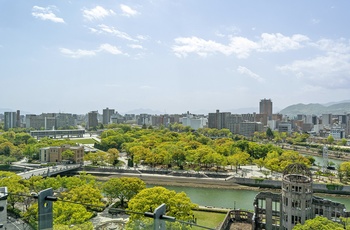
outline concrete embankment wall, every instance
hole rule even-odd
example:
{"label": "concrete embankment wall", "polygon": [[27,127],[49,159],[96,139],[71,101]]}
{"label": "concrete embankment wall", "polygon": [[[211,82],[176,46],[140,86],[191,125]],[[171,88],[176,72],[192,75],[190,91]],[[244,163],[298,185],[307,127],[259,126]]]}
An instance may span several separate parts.
{"label": "concrete embankment wall", "polygon": [[[260,187],[261,188],[266,188],[281,189],[282,182],[277,180],[273,180],[258,178],[239,178],[235,177],[231,180],[235,183],[248,186]],[[350,186],[328,183],[330,184],[323,184],[313,183],[313,191],[316,193],[340,194],[346,195],[350,195]]]}
{"label": "concrete embankment wall", "polygon": [[[252,178],[234,177],[222,174],[218,174],[212,173],[212,175],[208,174],[202,174],[186,172],[177,173],[173,173],[170,171],[165,172],[136,170],[131,170],[103,168],[84,168],[84,170],[90,174],[100,177],[138,177],[149,184],[165,185],[188,186],[192,187],[235,188],[252,189],[266,188],[269,189],[281,189],[282,182],[279,180],[275,180],[260,178]],[[341,194],[346,195],[350,195],[350,186],[335,184],[325,184],[313,183],[313,189],[315,193]],[[82,171],[73,171],[69,174],[76,174]]]}

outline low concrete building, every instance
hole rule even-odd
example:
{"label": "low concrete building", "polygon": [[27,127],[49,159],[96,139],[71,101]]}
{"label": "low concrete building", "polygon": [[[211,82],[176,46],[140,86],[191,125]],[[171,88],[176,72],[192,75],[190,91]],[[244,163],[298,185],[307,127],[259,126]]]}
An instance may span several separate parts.
{"label": "low concrete building", "polygon": [[60,163],[64,161],[62,157],[62,152],[67,151],[65,150],[70,150],[74,153],[73,157],[69,160],[67,161],[71,161],[74,163],[81,163],[83,162],[84,152],[84,147],[82,146],[77,146],[64,145],[60,146],[54,146],[42,148],[40,149],[39,158],[41,162],[50,163]]}

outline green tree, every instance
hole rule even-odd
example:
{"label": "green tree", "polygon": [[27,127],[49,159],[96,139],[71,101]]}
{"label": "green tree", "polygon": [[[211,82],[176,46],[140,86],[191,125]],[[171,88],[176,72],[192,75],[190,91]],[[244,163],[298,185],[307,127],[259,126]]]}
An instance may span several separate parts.
{"label": "green tree", "polygon": [[330,134],[327,138],[327,143],[328,143],[332,145],[334,142],[334,137],[331,135]]}
{"label": "green tree", "polygon": [[118,149],[114,148],[110,148],[112,149],[108,149],[107,154],[107,155],[106,159],[108,163],[114,166],[116,166],[118,163],[119,153]]}
{"label": "green tree", "polygon": [[85,155],[84,156],[84,160],[87,161],[91,161],[92,165],[105,165],[105,164],[107,161],[108,157],[106,152],[102,151],[98,151],[94,153],[91,152]]}
{"label": "green tree", "polygon": [[[9,193],[18,194],[27,194],[29,193],[29,189],[24,185],[22,178],[14,173],[10,172],[0,171],[0,187],[7,187]],[[24,196],[12,195],[10,194],[7,199],[8,202],[12,207],[14,209],[16,204],[24,201]]]}
{"label": "green tree", "polygon": [[350,161],[346,161],[348,162],[342,162],[340,165],[338,172],[339,172],[346,177],[347,181],[348,180],[350,179]]}
{"label": "green tree", "polygon": [[272,140],[274,138],[274,134],[269,126],[266,131],[266,135],[269,140]]}
{"label": "green tree", "polygon": [[316,218],[312,219],[306,220],[304,224],[298,224],[292,229],[295,230],[311,230],[315,229],[320,230],[330,230],[328,229],[337,230],[344,230],[344,228],[341,224],[333,222],[332,220],[329,220],[325,217],[317,216]]}
{"label": "green tree", "polygon": [[146,188],[145,184],[142,180],[138,178],[133,178],[123,177],[121,178],[113,178],[109,180],[103,184],[102,189],[105,195],[109,200],[111,203],[113,199],[119,198],[121,205],[123,208],[125,200],[129,200],[128,201],[142,190]]}
{"label": "green tree", "polygon": [[261,171],[262,167],[264,167],[265,163],[264,159],[263,158],[259,158],[259,159],[252,160],[254,161],[252,162],[258,166],[260,171]]}
{"label": "green tree", "polygon": [[[56,229],[55,226],[62,227],[61,225],[68,225],[66,226],[78,225],[86,223],[93,215],[93,213],[86,210],[86,209],[83,205],[70,203],[60,201],[56,201],[53,206],[53,219],[54,229]],[[23,218],[37,228],[38,218],[38,205],[39,204],[35,203],[23,214]],[[92,226],[88,223],[86,229],[92,229],[88,226]]]}
{"label": "green tree", "polygon": [[[183,192],[177,193],[173,190],[169,190],[163,187],[154,187],[145,189],[140,192],[129,201],[128,205],[128,209],[132,211],[144,213],[145,212],[153,212],[156,208],[162,204],[166,204],[166,215],[175,217],[176,219],[186,221],[192,220],[192,216],[193,214],[192,209],[198,206],[192,203],[189,197]],[[137,214],[131,214],[129,219],[129,223],[133,224],[137,224],[136,220],[141,220],[147,222],[143,215]],[[137,229],[137,226],[133,226]]]}
{"label": "green tree", "polygon": [[237,174],[238,168],[240,165],[244,165],[248,163],[248,160],[250,156],[249,154],[245,152],[240,151],[232,155],[227,157],[228,164],[231,165],[235,166],[236,172]]}
{"label": "green tree", "polygon": [[340,142],[340,143],[342,146],[346,146],[347,144],[347,139],[346,138],[342,138]]}
{"label": "green tree", "polygon": [[64,151],[61,153],[61,155],[63,160],[73,160],[74,154],[74,152],[72,150],[68,149]]}
{"label": "green tree", "polygon": [[103,196],[102,195],[100,190],[94,187],[90,184],[84,184],[84,185],[77,187],[74,188],[67,192],[62,192],[63,199],[67,201],[74,202],[92,205],[87,208],[90,210],[96,210],[98,211],[102,209],[101,207],[105,205],[102,201]]}

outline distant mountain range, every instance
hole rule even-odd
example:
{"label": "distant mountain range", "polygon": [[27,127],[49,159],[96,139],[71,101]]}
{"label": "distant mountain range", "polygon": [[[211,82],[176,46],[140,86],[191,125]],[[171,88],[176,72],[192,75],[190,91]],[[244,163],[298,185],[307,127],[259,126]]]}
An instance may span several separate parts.
{"label": "distant mountain range", "polygon": [[333,114],[340,114],[338,115],[350,113],[350,99],[349,101],[335,102],[333,102],[325,104],[297,104],[289,106],[284,109],[283,109],[278,113],[290,116],[295,116],[299,114],[312,115]]}

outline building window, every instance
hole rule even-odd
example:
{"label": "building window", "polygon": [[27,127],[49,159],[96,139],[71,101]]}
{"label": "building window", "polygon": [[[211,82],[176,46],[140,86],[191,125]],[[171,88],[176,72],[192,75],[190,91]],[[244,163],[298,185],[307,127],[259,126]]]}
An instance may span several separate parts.
{"label": "building window", "polygon": [[280,202],[273,201],[272,204],[272,210],[275,211],[279,212],[280,210]]}
{"label": "building window", "polygon": [[292,207],[300,209],[301,207],[301,202],[298,200],[296,200],[292,199]]}
{"label": "building window", "polygon": [[301,217],[299,216],[293,216],[292,214],[292,224],[296,224],[301,223]]}
{"label": "building window", "polygon": [[258,202],[258,207],[261,209],[265,209],[266,207],[265,200],[261,199],[259,199]]}
{"label": "building window", "polygon": [[284,212],[284,221],[287,222],[288,222],[288,217],[287,213]]}

